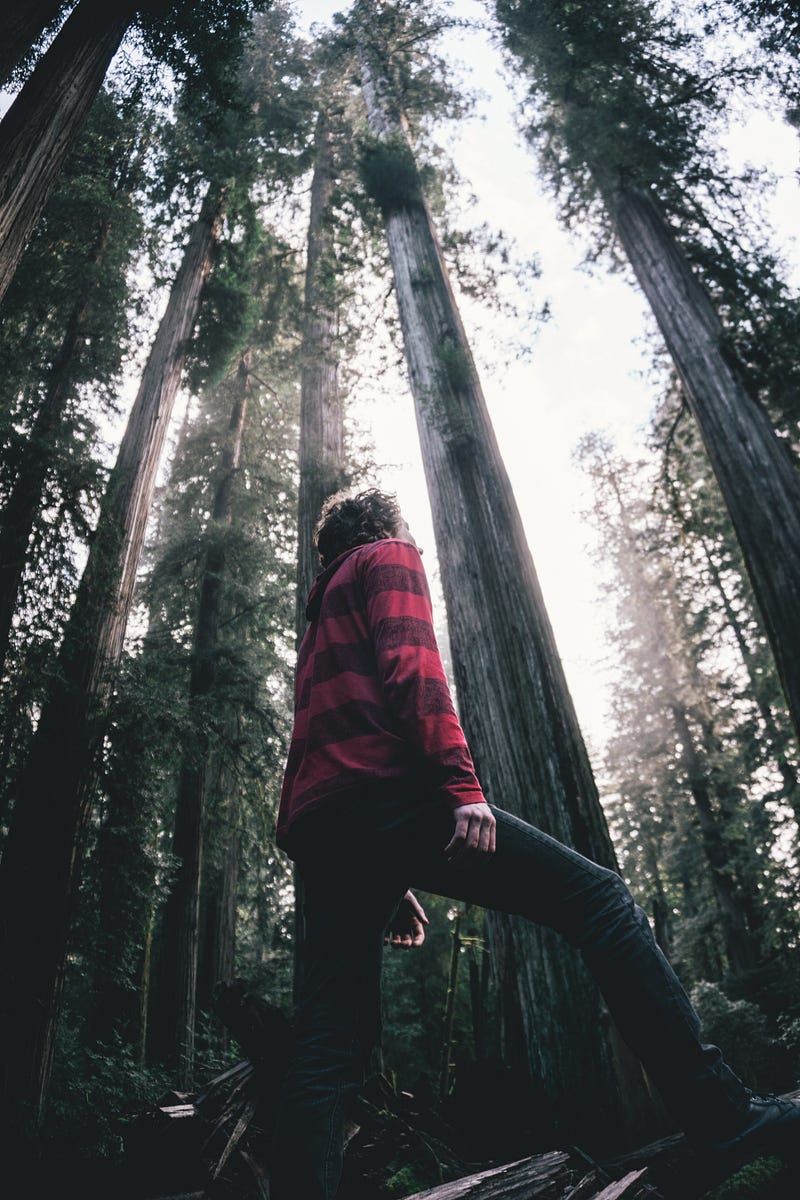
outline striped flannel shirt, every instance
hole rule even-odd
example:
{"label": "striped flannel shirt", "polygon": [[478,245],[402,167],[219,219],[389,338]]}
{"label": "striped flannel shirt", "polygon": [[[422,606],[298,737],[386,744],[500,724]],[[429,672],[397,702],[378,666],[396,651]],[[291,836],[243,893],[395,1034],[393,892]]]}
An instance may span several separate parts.
{"label": "striped flannel shirt", "polygon": [[388,780],[403,780],[435,790],[454,807],[484,800],[453,704],[433,630],[430,595],[419,551],[414,545],[398,539],[386,539],[353,548],[337,558],[317,579],[311,592],[306,615],[310,622],[298,652],[295,692],[295,721],[279,808],[277,840],[283,846],[296,819],[351,792]]}

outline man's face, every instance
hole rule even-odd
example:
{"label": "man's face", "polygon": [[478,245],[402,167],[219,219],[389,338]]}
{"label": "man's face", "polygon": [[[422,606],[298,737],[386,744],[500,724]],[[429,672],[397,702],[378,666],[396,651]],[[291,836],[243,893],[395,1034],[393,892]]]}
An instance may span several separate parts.
{"label": "man's face", "polygon": [[401,518],[399,529],[395,536],[399,540],[404,541],[416,547],[422,556],[423,550],[419,547],[404,518]]}

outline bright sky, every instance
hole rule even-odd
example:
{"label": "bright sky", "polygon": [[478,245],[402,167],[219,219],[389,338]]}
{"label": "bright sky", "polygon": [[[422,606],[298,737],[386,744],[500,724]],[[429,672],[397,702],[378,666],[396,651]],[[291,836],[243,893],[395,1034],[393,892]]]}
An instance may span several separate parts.
{"label": "bright sky", "polygon": [[[495,342],[511,333],[504,323],[493,340],[486,315],[465,304],[463,314],[473,345],[482,373],[488,404],[522,517],[581,724],[591,749],[602,747],[613,674],[605,661],[604,630],[612,617],[600,594],[601,574],[589,555],[592,533],[578,514],[588,506],[586,483],[572,461],[572,452],[583,433],[603,428],[624,454],[642,453],[647,421],[659,388],[650,375],[650,357],[645,340],[650,325],[645,304],[637,289],[619,275],[587,271],[580,266],[585,248],[559,228],[553,203],[536,179],[534,157],[525,149],[515,127],[515,104],[497,52],[486,29],[452,34],[446,46],[454,61],[467,64],[468,85],[483,92],[475,118],[461,123],[450,147],[458,167],[478,198],[474,221],[486,221],[515,238],[524,256],[537,255],[543,276],[532,288],[532,301],[537,308],[547,296],[553,316],[538,332],[531,355],[503,370],[491,369]],[[410,395],[402,393],[390,406],[360,406],[358,417],[371,425],[378,463],[387,463],[379,481],[395,490],[431,568],[434,543]],[[781,179],[772,208],[777,227],[794,230],[800,209],[796,176],[799,144],[787,125],[758,111],[732,130],[729,149],[735,166],[750,161],[769,166]],[[348,7],[342,0],[297,0],[302,25],[327,24],[333,13]],[[478,0],[454,0],[454,15],[486,23],[488,6]]]}

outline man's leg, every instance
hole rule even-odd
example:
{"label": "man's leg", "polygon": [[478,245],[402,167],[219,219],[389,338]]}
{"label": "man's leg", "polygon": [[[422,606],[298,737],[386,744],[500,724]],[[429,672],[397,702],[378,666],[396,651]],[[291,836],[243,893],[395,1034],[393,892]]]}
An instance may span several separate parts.
{"label": "man's leg", "polygon": [[356,891],[352,878],[341,884],[309,873],[305,878],[305,975],[295,1019],[295,1051],[284,1085],[273,1141],[271,1169],[271,1194],[274,1200],[334,1200],[341,1172],[345,1112],[347,1103],[368,1074],[369,1057],[380,1038],[380,975],[383,934],[408,886],[362,879]]}
{"label": "man's leg", "polygon": [[636,904],[620,876],[590,861],[521,820],[495,808],[497,843],[495,855],[480,865],[469,867],[448,865],[441,850],[452,832],[453,814],[436,803],[411,805],[389,830],[395,852],[407,867],[412,886],[524,917],[557,930],[579,950],[599,986],[622,1035],[645,1066],[677,1120],[697,1138],[711,1137],[735,1126],[747,1108],[747,1092],[738,1077],[725,1065],[718,1047],[702,1044],[699,1021],[681,984],[654,939],[645,913]]}

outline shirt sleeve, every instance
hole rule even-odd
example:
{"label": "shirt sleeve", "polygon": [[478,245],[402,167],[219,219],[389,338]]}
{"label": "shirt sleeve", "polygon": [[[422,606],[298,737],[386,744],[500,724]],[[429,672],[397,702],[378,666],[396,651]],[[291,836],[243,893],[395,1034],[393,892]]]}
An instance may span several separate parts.
{"label": "shirt sleeve", "polygon": [[474,767],[472,758],[456,714],[434,632],[430,594],[419,550],[408,542],[390,539],[372,544],[362,560],[362,581],[368,622],[386,702],[408,742],[420,754],[442,794],[453,807],[485,801]]}

